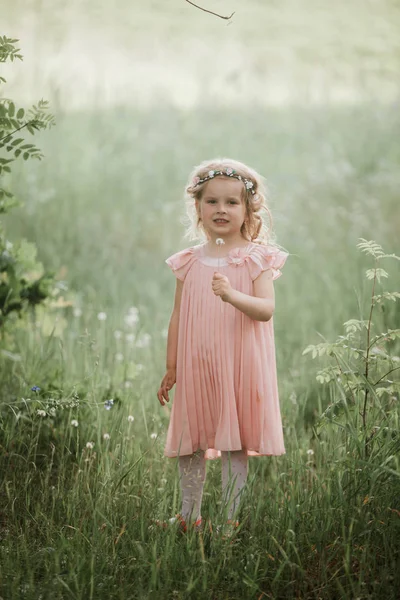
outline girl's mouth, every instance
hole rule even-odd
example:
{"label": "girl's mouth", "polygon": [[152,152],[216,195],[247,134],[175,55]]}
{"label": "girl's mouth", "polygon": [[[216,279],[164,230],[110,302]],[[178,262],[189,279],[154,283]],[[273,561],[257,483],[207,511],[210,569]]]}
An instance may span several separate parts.
{"label": "girl's mouth", "polygon": [[213,221],[218,224],[225,224],[229,222],[225,220],[218,219],[218,220]]}

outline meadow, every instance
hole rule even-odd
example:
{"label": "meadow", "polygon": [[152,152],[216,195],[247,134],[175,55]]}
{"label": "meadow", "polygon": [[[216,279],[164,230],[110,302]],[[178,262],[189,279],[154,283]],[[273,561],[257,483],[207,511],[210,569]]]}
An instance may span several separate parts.
{"label": "meadow", "polygon": [[[0,598],[9,599],[259,599],[396,599],[400,589],[400,512],[399,393],[370,394],[367,409],[368,433],[377,428],[367,456],[359,414],[364,389],[358,390],[360,405],[319,422],[323,411],[343,397],[350,399],[340,382],[317,382],[318,370],[335,362],[333,357],[302,354],[307,346],[335,340],[345,333],[344,322],[369,318],[373,283],[364,274],[376,264],[356,247],[360,239],[375,240],[388,254],[399,253],[400,116],[397,102],[378,102],[366,96],[362,103],[344,104],[261,106],[206,104],[183,109],[169,102],[150,107],[100,106],[69,109],[60,101],[56,106],[57,127],[36,137],[46,159],[16,164],[7,183],[25,204],[2,218],[10,238],[24,237],[37,244],[40,261],[64,283],[63,297],[1,339],[0,484]],[[163,261],[173,253],[198,241],[183,240],[183,189],[192,165],[213,156],[231,156],[250,164],[266,177],[277,240],[291,254],[275,284],[276,308],[274,317],[278,376],[286,454],[278,457],[250,458],[249,479],[240,514],[241,526],[231,543],[207,528],[202,534],[161,531],[151,523],[154,518],[169,519],[181,509],[177,462],[162,456],[171,405],[160,407],[156,394],[165,370],[167,332],[175,288],[174,275]],[[202,513],[216,526],[222,518],[220,461],[208,461]],[[372,335],[400,327],[398,301],[388,301],[374,309]],[[399,291],[399,262],[388,258],[382,265],[390,275],[376,283],[375,293]],[[385,350],[393,366],[390,380],[398,384],[399,339],[386,340]],[[367,332],[363,326],[352,343],[365,348]],[[385,371],[375,362],[369,378],[375,382]],[[349,358],[350,376],[358,376]]]}

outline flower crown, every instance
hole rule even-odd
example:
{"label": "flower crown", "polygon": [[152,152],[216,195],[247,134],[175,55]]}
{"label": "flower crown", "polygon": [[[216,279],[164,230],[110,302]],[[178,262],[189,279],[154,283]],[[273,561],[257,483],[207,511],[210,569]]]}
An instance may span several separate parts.
{"label": "flower crown", "polygon": [[250,180],[236,173],[236,171],[229,166],[225,171],[219,170],[210,170],[206,176],[202,178],[200,178],[197,176],[193,178],[192,183],[193,188],[215,177],[216,176],[221,175],[235,178],[241,181],[245,184],[246,190],[249,190],[254,196],[256,193],[254,187],[254,183]]}

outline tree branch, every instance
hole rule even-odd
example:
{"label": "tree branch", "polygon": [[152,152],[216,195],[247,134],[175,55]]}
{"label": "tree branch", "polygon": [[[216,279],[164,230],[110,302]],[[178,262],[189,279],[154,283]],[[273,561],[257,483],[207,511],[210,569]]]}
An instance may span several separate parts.
{"label": "tree branch", "polygon": [[20,127],[8,133],[4,136],[0,138],[0,142],[1,142],[7,138],[10,137],[22,129],[32,124],[33,123],[35,123],[36,119],[32,119]]}
{"label": "tree branch", "polygon": [[196,4],[190,0],[186,0],[186,2],[187,2],[198,9],[218,17],[223,19],[226,20],[230,20],[235,13],[234,11],[230,16],[224,16],[211,11],[201,7]]}

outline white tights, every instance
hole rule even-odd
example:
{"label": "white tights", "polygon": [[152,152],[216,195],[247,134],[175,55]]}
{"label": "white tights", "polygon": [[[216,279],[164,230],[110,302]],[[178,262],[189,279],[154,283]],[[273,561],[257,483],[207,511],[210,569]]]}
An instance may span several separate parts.
{"label": "white tights", "polygon": [[[199,450],[191,455],[179,456],[179,467],[181,479],[180,479],[182,495],[182,509],[181,513],[184,519],[195,521],[201,516],[201,505],[206,472],[206,463],[203,450]],[[248,458],[246,449],[237,451],[221,451],[222,467],[222,481],[223,501],[228,504],[228,519],[232,519],[239,505],[242,490],[246,482],[248,471]]]}

